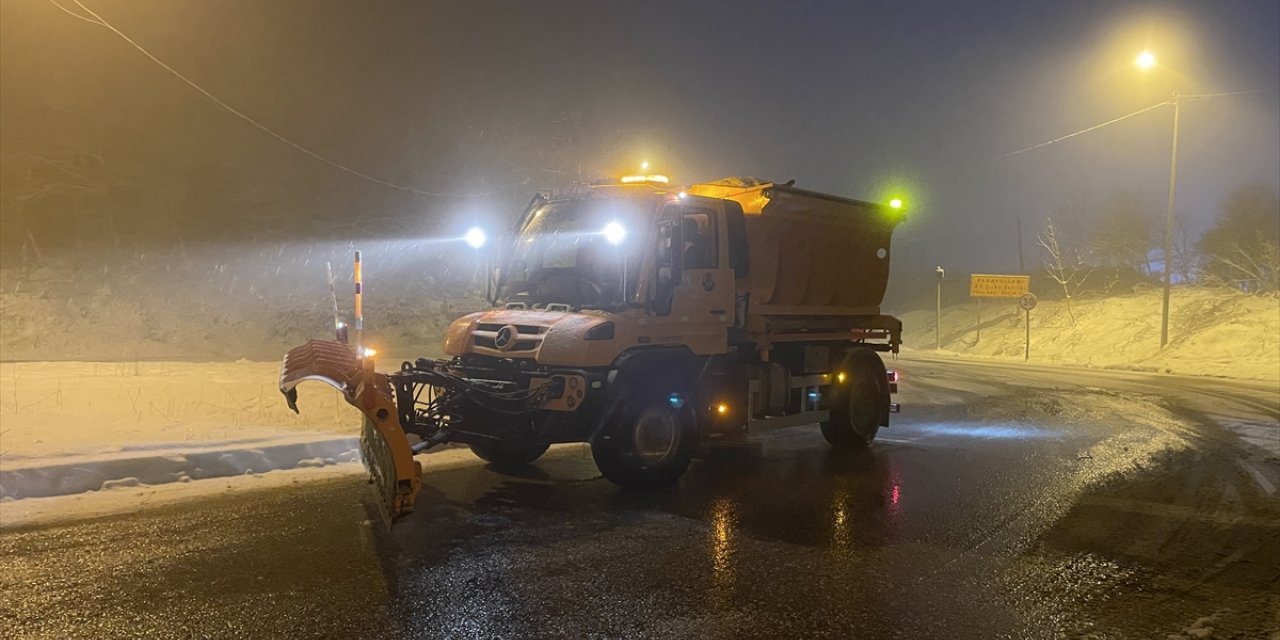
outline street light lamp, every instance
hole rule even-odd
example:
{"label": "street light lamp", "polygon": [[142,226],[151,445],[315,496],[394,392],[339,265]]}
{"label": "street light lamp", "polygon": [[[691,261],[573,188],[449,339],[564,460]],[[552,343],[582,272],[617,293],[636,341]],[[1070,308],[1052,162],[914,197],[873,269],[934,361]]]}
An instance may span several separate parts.
{"label": "street light lamp", "polygon": [[1157,62],[1155,55],[1149,50],[1144,50],[1136,56],[1134,63],[1139,69],[1145,71],[1154,67]]}
{"label": "street light lamp", "polygon": [[[1172,248],[1177,169],[1177,154],[1181,96],[1175,91],[1171,102],[1174,108],[1169,187],[1165,223],[1164,245],[1162,258],[1164,275],[1162,296],[1161,339],[1160,345],[1162,349],[1168,345],[1172,267]],[[1156,57],[1150,50],[1143,50],[1135,59],[1135,66],[1144,72],[1156,67]]]}

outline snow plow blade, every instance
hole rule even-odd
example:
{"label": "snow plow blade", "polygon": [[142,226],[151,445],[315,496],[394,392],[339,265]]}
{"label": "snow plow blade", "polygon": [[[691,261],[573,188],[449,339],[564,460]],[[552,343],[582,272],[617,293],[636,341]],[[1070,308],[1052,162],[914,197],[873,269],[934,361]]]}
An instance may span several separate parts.
{"label": "snow plow blade", "polygon": [[364,416],[360,442],[363,463],[369,475],[384,522],[388,524],[394,519],[411,511],[420,489],[421,466],[414,459],[410,445],[398,417],[391,387],[385,375],[374,372],[372,359],[358,359],[349,346],[340,342],[313,340],[289,351],[283,359],[279,387],[290,408],[298,412],[296,386],[304,381],[313,380],[326,383],[341,392],[348,403],[360,409]]}

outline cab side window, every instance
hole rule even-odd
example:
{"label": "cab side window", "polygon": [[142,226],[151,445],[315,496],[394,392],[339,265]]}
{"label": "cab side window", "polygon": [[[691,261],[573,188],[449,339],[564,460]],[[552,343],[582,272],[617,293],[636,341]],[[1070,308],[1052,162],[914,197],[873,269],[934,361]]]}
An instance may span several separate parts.
{"label": "cab side window", "polygon": [[678,217],[674,216],[660,221],[657,228],[656,267],[656,285],[651,308],[659,315],[666,315],[671,312],[675,290],[680,280],[680,264],[681,228]]}
{"label": "cab side window", "polygon": [[686,209],[681,216],[682,246],[682,261],[684,269],[708,269],[717,267],[717,237],[713,212],[702,209]]}

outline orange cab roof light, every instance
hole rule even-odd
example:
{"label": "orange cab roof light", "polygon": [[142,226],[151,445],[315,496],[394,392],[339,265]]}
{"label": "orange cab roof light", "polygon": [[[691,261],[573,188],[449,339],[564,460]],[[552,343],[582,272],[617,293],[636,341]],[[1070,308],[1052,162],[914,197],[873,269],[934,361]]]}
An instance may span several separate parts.
{"label": "orange cab roof light", "polygon": [[630,175],[621,177],[621,181],[623,184],[646,183],[644,182],[666,184],[669,182],[669,177],[664,175],[656,174],[648,175]]}

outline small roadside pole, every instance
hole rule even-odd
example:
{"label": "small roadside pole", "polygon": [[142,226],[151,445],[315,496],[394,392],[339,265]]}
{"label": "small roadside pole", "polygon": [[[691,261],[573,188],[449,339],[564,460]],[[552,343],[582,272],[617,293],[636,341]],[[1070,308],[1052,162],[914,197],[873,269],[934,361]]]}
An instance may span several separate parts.
{"label": "small roadside pole", "polygon": [[982,298],[977,298],[977,321],[975,341],[975,345],[980,342],[982,319]]}
{"label": "small roadside pole", "polygon": [[1032,293],[1028,292],[1019,297],[1018,304],[1025,312],[1026,323],[1025,326],[1025,342],[1024,361],[1029,361],[1030,327],[1030,312],[1037,304],[1037,297]]}
{"label": "small roadside pole", "polygon": [[935,329],[935,350],[940,350],[940,330],[941,308],[941,293],[943,281],[945,278],[945,271],[941,266],[937,266],[935,270],[937,277],[936,310]]}

